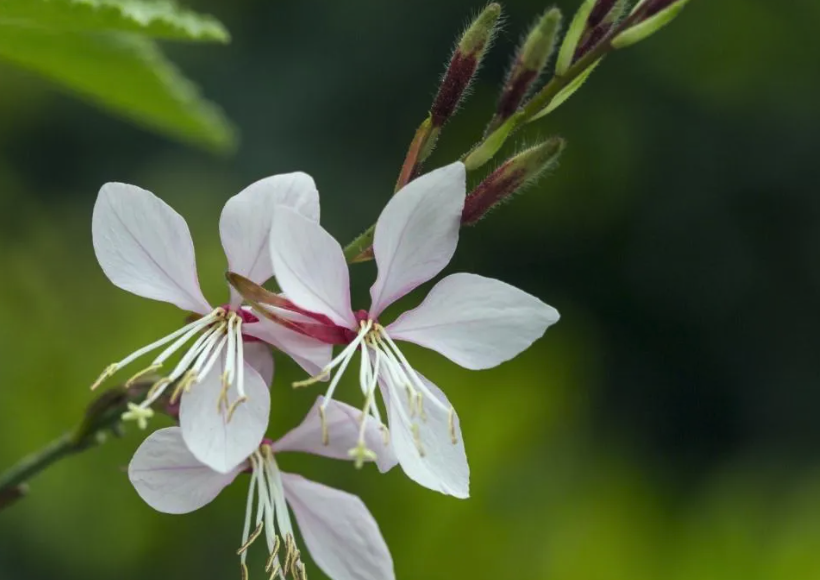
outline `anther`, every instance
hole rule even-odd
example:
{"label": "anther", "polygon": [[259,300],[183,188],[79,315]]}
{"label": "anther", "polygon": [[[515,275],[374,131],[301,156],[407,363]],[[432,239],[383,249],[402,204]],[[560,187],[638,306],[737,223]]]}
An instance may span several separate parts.
{"label": "anther", "polygon": [[146,368],[140,371],[127,380],[125,384],[126,389],[130,388],[133,384],[141,378],[163,367],[161,363],[156,363],[158,364],[153,364]]}
{"label": "anther", "polygon": [[225,381],[225,375],[223,375],[223,379],[221,391],[219,396],[217,400],[217,412],[221,413],[223,409],[229,409],[228,396],[228,392],[231,385]]}
{"label": "anther", "polygon": [[280,539],[278,535],[276,535],[274,541],[274,545],[272,550],[266,562],[265,571],[269,572],[273,569],[275,562],[277,556],[281,545]]}
{"label": "anther", "polygon": [[247,567],[243,561],[241,564],[240,562],[241,572],[241,579],[244,580],[248,580],[249,575]]}
{"label": "anther", "polygon": [[448,417],[448,421],[451,440],[452,444],[455,445],[458,443],[456,432],[455,419],[455,413],[454,408],[451,407]]}
{"label": "anther", "polygon": [[324,406],[320,405],[318,409],[320,419],[322,436],[322,442],[325,446],[329,445],[329,433],[327,424],[326,419]]}
{"label": "anther", "polygon": [[292,388],[302,388],[310,386],[314,384],[322,381],[330,377],[330,370],[325,369],[317,375],[301,381],[297,381],[292,383]]}
{"label": "anther", "polygon": [[91,386],[90,390],[96,390],[106,380],[115,374],[119,367],[117,363],[115,363],[110,365],[106,368],[95,382]]}
{"label": "anther", "polygon": [[425,451],[423,447],[421,442],[419,425],[415,422],[411,427],[414,440],[414,442],[421,457],[425,457]]}
{"label": "anther", "polygon": [[417,411],[418,409],[419,416],[423,422],[427,422],[428,417],[424,408],[424,398],[421,392],[417,392],[416,397]]}
{"label": "anther", "polygon": [[248,539],[237,551],[237,555],[241,555],[250,548],[254,541],[258,538],[261,533],[263,529],[263,524],[261,521],[257,526],[255,530],[251,533]]}
{"label": "anther", "polygon": [[227,416],[226,422],[230,422],[234,414],[239,406],[244,403],[249,399],[246,397],[241,397],[235,401],[230,407],[228,411]]}
{"label": "anther", "polygon": [[274,580],[275,577],[281,572],[281,568],[279,564],[277,563],[272,569],[269,579],[270,580]]}

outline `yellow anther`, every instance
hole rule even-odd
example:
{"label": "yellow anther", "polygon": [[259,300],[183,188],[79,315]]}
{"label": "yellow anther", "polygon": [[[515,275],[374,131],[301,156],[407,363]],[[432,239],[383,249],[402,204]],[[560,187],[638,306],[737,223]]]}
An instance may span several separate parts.
{"label": "yellow anther", "polygon": [[90,389],[95,391],[106,380],[115,374],[119,367],[116,363],[115,363],[108,366],[101,374],[98,378],[92,385]]}
{"label": "yellow anther", "polygon": [[146,396],[146,400],[150,400],[154,398],[158,391],[168,385],[171,381],[167,378],[162,378],[154,383],[147,392]]}
{"label": "yellow anther", "polygon": [[415,417],[416,411],[415,399],[414,395],[415,391],[413,389],[410,384],[406,384],[405,386],[408,402],[409,414],[411,418]]}
{"label": "yellow anther", "polygon": [[222,379],[222,386],[220,394],[217,401],[217,412],[222,412],[223,409],[228,409],[229,405],[228,400],[228,393],[230,386],[226,379],[226,374],[223,374]]}
{"label": "yellow anther", "polygon": [[266,562],[265,571],[269,572],[273,569],[275,562],[277,556],[281,545],[280,539],[278,535],[274,535],[274,545],[269,557]]}
{"label": "yellow anther", "polygon": [[269,580],[274,580],[274,579],[277,575],[281,573],[281,568],[280,566],[277,562],[272,568],[271,574],[270,575]]}
{"label": "yellow anther", "polygon": [[140,430],[144,430],[147,428],[148,422],[154,415],[154,411],[149,407],[145,407],[132,403],[128,403],[128,411],[122,414],[121,419],[124,421],[135,421]]}
{"label": "yellow anther", "polygon": [[175,404],[183,392],[188,392],[192,384],[198,381],[198,375],[193,369],[189,369],[182,377],[179,381],[170,399],[170,404]]}
{"label": "yellow anther", "polygon": [[454,408],[451,407],[449,412],[448,419],[449,428],[451,439],[452,444],[455,446],[458,442],[456,431],[455,418],[455,413]]}
{"label": "yellow anther", "polygon": [[261,533],[263,529],[263,524],[261,521],[256,528],[251,534],[245,544],[242,545],[237,551],[237,555],[241,555],[250,548],[254,541],[258,538]]}
{"label": "yellow anther", "polygon": [[243,561],[240,565],[241,567],[241,579],[244,580],[248,580],[249,575],[247,567]]}
{"label": "yellow anther", "polygon": [[414,440],[414,442],[421,457],[425,457],[425,451],[423,447],[421,442],[419,425],[416,423],[414,423],[411,428]]}
{"label": "yellow anther", "polygon": [[329,445],[329,433],[325,413],[325,409],[323,405],[320,405],[318,409],[320,419],[322,436],[322,442],[325,446]]}
{"label": "yellow anther", "polygon": [[130,388],[137,381],[146,375],[154,372],[162,367],[162,363],[156,363],[158,364],[153,364],[146,368],[140,371],[127,380],[125,384],[125,388]]}
{"label": "yellow anther", "polygon": [[227,416],[226,422],[230,422],[232,419],[234,414],[239,406],[244,403],[247,402],[248,398],[244,396],[236,400],[230,407],[228,411]]}
{"label": "yellow anther", "polygon": [[293,382],[292,385],[293,388],[302,388],[307,387],[322,381],[330,377],[330,370],[325,369],[319,374],[304,380],[300,381]]}
{"label": "yellow anther", "polygon": [[427,422],[428,417],[424,408],[424,398],[421,392],[416,394],[416,403],[419,416],[423,422]]}

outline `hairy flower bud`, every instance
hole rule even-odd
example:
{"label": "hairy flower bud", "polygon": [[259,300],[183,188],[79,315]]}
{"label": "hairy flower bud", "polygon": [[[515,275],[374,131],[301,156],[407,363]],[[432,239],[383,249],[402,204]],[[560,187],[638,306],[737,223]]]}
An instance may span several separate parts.
{"label": "hairy flower bud", "polygon": [[453,54],[430,112],[432,120],[433,127],[440,128],[445,124],[457,109],[472,81],[486,52],[494,36],[501,13],[501,5],[491,2],[471,24],[463,34]]}
{"label": "hairy flower bud", "polygon": [[487,130],[488,134],[496,129],[507,119],[512,116],[529,93],[533,85],[543,71],[554,49],[561,24],[562,16],[559,8],[552,8],[537,20],[525,38],[517,53],[515,60],[511,68],[497,107],[497,111]]}
{"label": "hairy flower bud", "polygon": [[462,216],[462,225],[473,225],[481,219],[491,209],[509,199],[515,193],[528,184],[533,182],[547,170],[555,166],[565,145],[565,141],[557,137],[549,139],[538,145],[527,149],[508,160],[482,182],[467,196]]}
{"label": "hairy flower bud", "polygon": [[636,22],[613,39],[612,44],[615,48],[623,48],[641,41],[650,36],[675,19],[680,12],[690,0],[642,0],[632,11],[631,15],[639,15]]}

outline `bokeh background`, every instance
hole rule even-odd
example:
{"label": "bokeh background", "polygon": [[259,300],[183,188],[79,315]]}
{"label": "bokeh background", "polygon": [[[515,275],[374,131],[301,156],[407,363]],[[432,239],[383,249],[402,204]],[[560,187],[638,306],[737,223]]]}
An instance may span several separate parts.
{"label": "bokeh background", "polygon": [[[662,34],[610,58],[571,101],[518,140],[561,133],[570,143],[558,170],[463,236],[451,271],[472,271],[517,285],[559,308],[564,318],[535,346],[512,362],[482,373],[463,370],[435,355],[413,350],[419,368],[446,390],[460,414],[472,471],[472,498],[463,502],[416,487],[398,469],[385,476],[326,459],[287,457],[283,467],[360,495],[376,516],[392,551],[399,579],[526,578],[549,580],[788,580],[820,578],[820,210],[818,153],[820,78],[820,5],[815,1],[697,0]],[[323,224],[341,240],[350,239],[375,219],[389,194],[413,130],[424,116],[456,34],[480,4],[471,0],[357,1],[192,0],[187,4],[220,17],[234,35],[229,47],[166,44],[167,51],[237,123],[243,139],[236,156],[216,157],[172,142],[101,112],[22,71],[0,64],[0,466],[7,466],[72,426],[92,397],[86,388],[106,364],[178,326],[184,315],[170,306],[138,298],[111,286],[95,262],[90,235],[91,212],[98,188],[106,181],[134,182],[159,194],[189,220],[206,295],[217,303],[226,293],[216,221],[224,201],[252,181],[271,174],[302,169],[314,175],[322,194]],[[123,471],[142,434],[130,431],[126,437],[58,465],[32,482],[31,496],[0,514],[0,579],[14,580],[239,578],[236,556],[244,507],[244,485],[235,486],[204,510],[182,518],[158,514],[140,502]],[[440,165],[457,157],[479,136],[492,110],[505,66],[521,32],[546,5],[532,0],[507,0],[507,22],[469,103],[448,128],[433,161]],[[301,376],[293,363],[279,357],[270,435],[277,436],[298,422],[318,392],[292,392],[288,383]],[[355,270],[357,296],[364,300],[373,269],[366,265]],[[355,401],[354,385],[345,380],[345,393]],[[262,575],[259,553],[251,577]],[[576,2],[558,1],[568,14]]]}

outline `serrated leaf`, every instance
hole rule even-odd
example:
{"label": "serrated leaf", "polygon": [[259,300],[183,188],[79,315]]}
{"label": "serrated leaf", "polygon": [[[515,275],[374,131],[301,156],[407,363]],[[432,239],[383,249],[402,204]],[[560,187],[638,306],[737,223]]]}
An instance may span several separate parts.
{"label": "serrated leaf", "polygon": [[197,88],[176,70],[151,40],[125,34],[86,34],[30,29],[6,28],[0,35],[0,57],[40,74],[86,99],[172,137],[220,151],[230,150],[234,143],[234,133],[230,124],[218,108],[201,97]]}
{"label": "serrated leaf", "polygon": [[0,0],[0,24],[4,27],[30,27],[64,31],[112,31],[131,32],[158,38],[195,41],[229,42],[230,37],[223,25],[213,17],[196,13],[180,7],[171,0]]}
{"label": "serrated leaf", "polygon": [[586,81],[603,59],[599,59],[592,64],[582,73],[555,95],[547,106],[534,116],[532,117],[531,122],[545,116],[556,109],[573,95]]}
{"label": "serrated leaf", "polygon": [[[617,49],[626,47],[641,41],[650,36],[668,24],[677,17],[689,0],[679,0],[663,10],[636,25],[629,28],[614,38],[611,45]],[[634,9],[637,10],[641,6],[640,4]]]}

